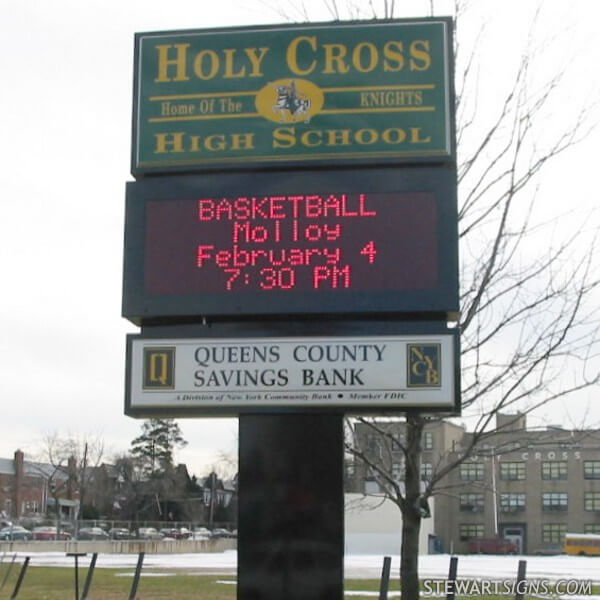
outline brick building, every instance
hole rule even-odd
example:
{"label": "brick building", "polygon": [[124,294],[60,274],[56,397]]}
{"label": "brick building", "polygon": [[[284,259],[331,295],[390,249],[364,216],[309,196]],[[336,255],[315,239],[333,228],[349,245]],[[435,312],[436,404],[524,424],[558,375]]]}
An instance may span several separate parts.
{"label": "brick building", "polygon": [[[568,430],[558,427],[527,429],[525,415],[498,415],[497,426],[501,431],[477,446],[473,454],[442,481],[435,496],[435,513],[434,532],[445,551],[467,552],[469,539],[499,536],[513,540],[524,553],[548,553],[560,551],[565,532],[600,533],[600,430]],[[421,477],[425,479],[449,462],[456,460],[471,441],[471,434],[460,426],[444,421],[427,425],[424,432]],[[357,423],[357,437],[362,447],[388,461],[394,477],[401,480],[403,471],[402,449],[391,447],[367,425]],[[382,490],[375,475],[357,462],[355,466],[355,489],[367,493],[376,493]],[[379,426],[395,430],[394,436],[402,444],[404,423],[381,423]]]}
{"label": "brick building", "polygon": [[16,450],[13,459],[0,458],[0,513],[6,519],[16,519],[26,516],[44,515],[49,497],[49,487],[47,469],[42,465],[25,461],[23,451]]}
{"label": "brick building", "polygon": [[0,514],[4,520],[16,520],[24,518],[41,519],[49,513],[54,516],[56,512],[54,506],[58,503],[62,517],[71,520],[77,516],[79,506],[78,493],[74,475],[74,459],[70,459],[66,466],[57,466],[46,463],[25,460],[22,450],[16,450],[12,459],[0,458]]}

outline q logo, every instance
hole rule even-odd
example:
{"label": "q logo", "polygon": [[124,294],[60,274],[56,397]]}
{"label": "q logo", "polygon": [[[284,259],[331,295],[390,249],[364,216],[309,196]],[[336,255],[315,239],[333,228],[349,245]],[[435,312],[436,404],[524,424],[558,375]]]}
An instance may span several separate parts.
{"label": "q logo", "polygon": [[174,389],[175,385],[175,347],[145,347],[143,350],[143,389],[153,390]]}
{"label": "q logo", "polygon": [[408,361],[408,365],[407,383],[408,387],[441,387],[441,349],[440,344],[407,344]]}

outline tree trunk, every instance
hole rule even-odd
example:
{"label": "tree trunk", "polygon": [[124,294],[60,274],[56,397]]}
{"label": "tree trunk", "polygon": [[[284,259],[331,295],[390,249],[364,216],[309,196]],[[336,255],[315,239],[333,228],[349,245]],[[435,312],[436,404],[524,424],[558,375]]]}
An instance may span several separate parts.
{"label": "tree trunk", "polygon": [[421,519],[414,509],[409,509],[404,512],[403,516],[402,535],[401,558],[400,574],[401,580],[402,600],[418,600],[419,596],[418,559],[419,536]]}
{"label": "tree trunk", "polygon": [[408,414],[407,419],[407,426],[405,484],[405,496],[402,508],[402,537],[400,575],[401,583],[401,600],[419,600],[419,592],[418,563],[419,547],[419,536],[421,524],[420,502],[421,496],[421,487],[420,468],[422,447],[421,446],[421,438],[424,425],[424,419],[418,414]]}

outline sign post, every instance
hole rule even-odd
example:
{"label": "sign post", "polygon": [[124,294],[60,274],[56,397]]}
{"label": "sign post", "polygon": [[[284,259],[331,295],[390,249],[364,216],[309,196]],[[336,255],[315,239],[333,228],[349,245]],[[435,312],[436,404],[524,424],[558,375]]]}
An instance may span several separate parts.
{"label": "sign post", "polygon": [[239,471],[238,598],[269,600],[343,599],[344,516],[343,467],[343,415],[314,415],[305,413],[292,415],[246,415],[240,419],[239,436],[240,458]]}
{"label": "sign post", "polygon": [[137,181],[127,184],[123,295],[123,316],[141,327],[141,335],[128,335],[125,413],[136,418],[238,416],[239,422],[238,598],[242,600],[342,600],[344,540],[343,433],[344,414],[396,414],[411,411],[459,413],[459,331],[446,326],[458,316],[458,248],[451,18],[271,26],[136,34],[135,45],[134,99],[131,171]]}

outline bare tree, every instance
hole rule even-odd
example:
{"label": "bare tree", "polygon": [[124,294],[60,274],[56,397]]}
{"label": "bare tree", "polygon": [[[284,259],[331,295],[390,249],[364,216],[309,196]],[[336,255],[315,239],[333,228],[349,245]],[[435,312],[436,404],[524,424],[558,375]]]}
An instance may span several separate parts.
{"label": "bare tree", "polygon": [[118,513],[121,519],[130,519],[136,521],[139,519],[139,513],[143,506],[145,495],[145,483],[147,479],[144,468],[139,459],[135,458],[130,453],[122,453],[113,457],[112,461],[117,474],[118,488],[117,496],[113,499],[118,503]]}
{"label": "bare tree", "polygon": [[[31,462],[31,468],[33,472],[46,482],[46,488],[48,496],[52,498],[54,509],[54,516],[56,523],[56,535],[59,535],[61,515],[59,499],[68,494],[67,485],[68,480],[67,467],[68,456],[62,452],[62,443],[59,439],[58,434],[52,433],[45,436],[42,443],[43,447],[38,456],[38,462]],[[43,507],[45,513],[47,507]]]}
{"label": "bare tree", "polygon": [[[462,48],[460,35],[455,36],[457,61],[456,102],[458,150],[460,273],[461,337],[462,415],[470,421],[470,442],[452,461],[440,460],[424,489],[420,481],[421,439],[424,426],[435,418],[414,411],[405,415],[406,436],[403,440],[373,420],[360,419],[391,444],[402,450],[405,460],[404,486],[400,486],[388,462],[375,458],[351,438],[346,450],[365,463],[403,514],[401,570],[403,600],[413,600],[419,597],[418,568],[418,535],[427,500],[449,473],[468,458],[485,438],[499,433],[494,425],[497,413],[516,412],[525,413],[599,383],[600,376],[592,361],[598,357],[599,325],[597,303],[593,301],[600,283],[594,271],[598,225],[587,214],[575,229],[564,229],[565,215],[553,215],[538,203],[543,174],[567,151],[588,135],[596,105],[585,102],[567,114],[562,109],[560,125],[556,125],[554,115],[566,72],[559,67],[544,81],[537,80],[537,69],[548,47],[536,41],[536,14],[527,45],[504,92],[497,88],[483,99],[477,62],[477,48]],[[323,0],[331,19],[395,17],[395,9],[403,10],[391,0],[361,4]],[[454,1],[455,17],[462,17],[467,2]],[[433,0],[424,2],[424,12],[433,15],[436,9]],[[306,15],[286,14],[285,7],[279,11],[282,16],[302,19]]]}
{"label": "bare tree", "polygon": [[84,506],[90,486],[94,476],[94,470],[101,465],[104,454],[104,442],[99,436],[81,436],[77,437],[70,435],[63,437],[56,432],[45,435],[39,460],[46,462],[38,465],[37,470],[44,470],[48,483],[49,490],[53,497],[54,501],[57,520],[60,520],[59,509],[59,499],[65,497],[72,499],[77,494],[80,508]]}
{"label": "bare tree", "polygon": [[[565,203],[565,214],[553,214],[547,208],[543,179],[550,165],[560,165],[560,157],[588,135],[598,103],[585,98],[577,106],[571,97],[565,102],[567,68],[554,63],[549,70],[540,67],[556,39],[540,38],[536,29],[544,4],[541,0],[532,21],[529,36],[504,88],[494,79],[483,84],[486,65],[480,66],[477,58],[485,35],[463,36],[462,26],[470,4],[468,0],[451,0],[443,5],[447,13],[449,3],[455,18],[457,161],[459,192],[460,290],[461,376],[462,415],[470,427],[469,443],[450,460],[442,456],[425,486],[421,484],[422,429],[436,418],[415,411],[404,415],[405,436],[401,440],[396,430],[381,426],[377,420],[359,419],[380,436],[386,454],[394,447],[404,453],[404,485],[400,485],[392,468],[393,462],[373,455],[350,435],[346,450],[365,464],[403,515],[401,570],[403,600],[418,599],[418,536],[427,498],[443,485],[444,479],[473,453],[485,438],[502,433],[495,428],[496,415],[509,412],[525,414],[561,398],[569,397],[600,382],[597,366],[599,339],[597,260],[595,250],[598,238],[597,212],[565,225],[571,205]],[[407,4],[388,0],[322,0],[321,7],[332,20],[401,18]],[[298,21],[315,20],[304,2],[265,3],[283,18]],[[433,17],[441,2],[422,0],[422,14]],[[506,32],[507,47],[516,44],[511,32]]]}

